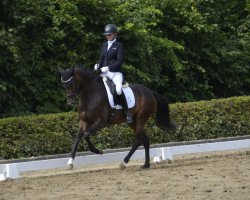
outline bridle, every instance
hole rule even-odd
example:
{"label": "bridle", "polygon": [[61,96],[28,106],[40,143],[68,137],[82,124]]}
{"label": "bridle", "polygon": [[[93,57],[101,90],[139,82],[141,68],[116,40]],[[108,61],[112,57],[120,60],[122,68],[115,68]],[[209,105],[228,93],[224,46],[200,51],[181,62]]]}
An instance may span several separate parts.
{"label": "bridle", "polygon": [[62,76],[61,78],[61,82],[62,82],[65,89],[66,89],[72,84],[74,84],[74,92],[67,95],[67,97],[71,97],[76,96],[78,92],[76,90],[76,85],[75,76],[70,77],[68,80],[63,80]]}
{"label": "bridle", "polygon": [[[61,82],[63,83],[63,87],[66,89],[72,85],[73,83],[74,85],[74,92],[71,93],[66,96],[69,97],[69,98],[75,96],[77,96],[79,94],[80,90],[80,88],[77,89],[77,86],[76,81],[77,77],[78,76],[74,75],[72,76],[68,79],[67,80],[63,80],[63,77],[61,77]],[[81,90],[81,91],[85,90],[84,91],[88,89],[93,85],[91,84],[90,83],[87,87]],[[97,78],[95,78],[94,81],[95,82],[99,79]]]}

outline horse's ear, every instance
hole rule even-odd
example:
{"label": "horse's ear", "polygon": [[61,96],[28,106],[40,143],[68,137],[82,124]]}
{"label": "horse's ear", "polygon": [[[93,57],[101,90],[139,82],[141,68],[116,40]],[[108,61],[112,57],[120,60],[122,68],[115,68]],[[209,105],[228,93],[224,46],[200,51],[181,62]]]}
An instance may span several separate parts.
{"label": "horse's ear", "polygon": [[84,64],[82,62],[78,62],[75,66],[75,68],[84,68]]}
{"label": "horse's ear", "polygon": [[63,70],[60,66],[57,71],[59,75],[61,75],[63,71]]}

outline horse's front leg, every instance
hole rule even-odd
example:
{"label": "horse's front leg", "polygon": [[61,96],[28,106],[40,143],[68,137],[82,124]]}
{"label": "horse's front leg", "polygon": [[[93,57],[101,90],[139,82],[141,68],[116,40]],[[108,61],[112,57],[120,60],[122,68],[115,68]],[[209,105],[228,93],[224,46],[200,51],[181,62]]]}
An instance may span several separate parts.
{"label": "horse's front leg", "polygon": [[103,151],[99,149],[96,148],[91,141],[89,136],[85,137],[85,139],[88,145],[90,151],[97,154],[103,154]]}
{"label": "horse's front leg", "polygon": [[81,129],[75,138],[74,144],[73,145],[71,154],[69,160],[67,164],[67,168],[70,169],[74,168],[73,167],[73,160],[74,160],[77,148],[78,145],[80,141],[84,135],[83,129],[82,131]]}
{"label": "horse's front leg", "polygon": [[94,123],[93,123],[87,128],[85,132],[86,132],[85,136],[87,137],[84,137],[88,145],[90,151],[97,154],[103,154],[103,151],[96,148],[93,144],[90,139],[90,136],[94,134],[98,131],[103,128],[107,125],[106,121],[101,119],[96,119]]}

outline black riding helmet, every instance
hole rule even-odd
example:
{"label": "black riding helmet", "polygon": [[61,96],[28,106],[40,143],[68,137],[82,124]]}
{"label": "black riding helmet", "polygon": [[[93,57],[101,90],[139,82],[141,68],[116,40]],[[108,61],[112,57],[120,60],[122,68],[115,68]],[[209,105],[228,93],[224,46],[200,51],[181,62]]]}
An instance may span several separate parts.
{"label": "black riding helmet", "polygon": [[109,24],[105,26],[103,35],[107,35],[112,34],[117,32],[117,27],[113,24]]}

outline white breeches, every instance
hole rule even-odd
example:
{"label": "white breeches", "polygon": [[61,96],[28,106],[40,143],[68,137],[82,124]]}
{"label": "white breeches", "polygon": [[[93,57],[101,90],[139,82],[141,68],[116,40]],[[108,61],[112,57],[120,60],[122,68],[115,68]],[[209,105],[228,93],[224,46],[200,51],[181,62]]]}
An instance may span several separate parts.
{"label": "white breeches", "polygon": [[102,73],[102,75],[107,77],[108,78],[113,81],[116,86],[116,91],[118,95],[121,95],[122,93],[122,86],[123,78],[122,73],[118,72],[112,72],[108,71],[104,73]]}

